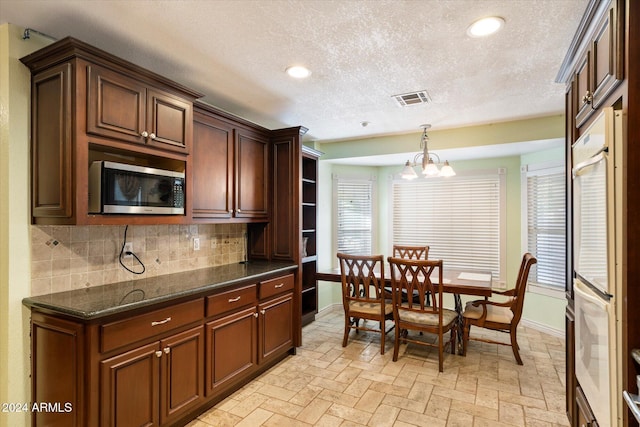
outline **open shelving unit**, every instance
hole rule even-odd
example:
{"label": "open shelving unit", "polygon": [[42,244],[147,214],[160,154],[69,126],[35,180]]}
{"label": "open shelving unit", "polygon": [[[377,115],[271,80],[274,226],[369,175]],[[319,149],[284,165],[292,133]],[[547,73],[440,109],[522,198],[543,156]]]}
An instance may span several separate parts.
{"label": "open shelving unit", "polygon": [[322,153],[303,145],[301,162],[302,172],[302,195],[301,199],[302,219],[301,237],[302,246],[301,250],[302,280],[302,293],[301,297],[302,313],[302,326],[314,321],[318,310],[317,282],[315,277],[317,270],[317,200],[318,158]]}

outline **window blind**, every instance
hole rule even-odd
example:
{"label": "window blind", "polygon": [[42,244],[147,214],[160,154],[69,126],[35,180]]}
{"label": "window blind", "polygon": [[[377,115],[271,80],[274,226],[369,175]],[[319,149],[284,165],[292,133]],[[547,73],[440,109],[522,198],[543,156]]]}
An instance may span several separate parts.
{"label": "window blind", "polygon": [[549,168],[527,172],[527,185],[526,189],[527,205],[527,250],[537,257],[537,263],[530,272],[529,280],[534,283],[564,288],[566,261],[565,177],[562,168]]}
{"label": "window blind", "polygon": [[336,183],[337,211],[337,251],[349,254],[371,255],[372,251],[373,219],[373,205],[372,200],[373,182],[366,180],[348,180],[339,178]]}
{"label": "window blind", "polygon": [[487,270],[492,272],[495,282],[501,280],[502,250],[501,242],[504,213],[504,182],[498,170],[487,174],[463,176],[459,175],[443,179],[424,179],[412,181],[393,181],[393,211],[392,238],[393,244],[418,245],[430,245],[429,259],[442,259],[446,267]]}

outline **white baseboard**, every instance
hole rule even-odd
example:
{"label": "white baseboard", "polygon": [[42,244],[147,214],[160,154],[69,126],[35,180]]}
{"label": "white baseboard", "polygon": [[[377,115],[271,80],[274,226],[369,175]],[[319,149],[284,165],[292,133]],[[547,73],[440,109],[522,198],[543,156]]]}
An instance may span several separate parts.
{"label": "white baseboard", "polygon": [[565,331],[561,329],[557,329],[541,323],[526,319],[522,319],[521,324],[526,327],[531,328],[550,335],[563,339],[565,338]]}

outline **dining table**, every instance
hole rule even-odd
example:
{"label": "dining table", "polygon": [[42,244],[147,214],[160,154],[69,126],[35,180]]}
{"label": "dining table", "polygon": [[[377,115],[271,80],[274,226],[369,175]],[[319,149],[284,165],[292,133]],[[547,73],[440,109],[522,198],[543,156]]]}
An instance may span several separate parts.
{"label": "dining table", "polygon": [[[492,272],[468,268],[448,268],[444,267],[442,272],[443,280],[443,292],[452,294],[454,298],[454,308],[458,315],[458,327],[457,331],[458,351],[461,355],[462,347],[463,321],[463,309],[461,295],[465,295],[481,297],[490,297],[492,294]],[[316,280],[341,283],[341,274],[339,268],[320,270],[315,275]],[[391,279],[389,267],[385,266],[385,287],[391,287]],[[437,269],[431,276],[432,282],[437,285]]]}

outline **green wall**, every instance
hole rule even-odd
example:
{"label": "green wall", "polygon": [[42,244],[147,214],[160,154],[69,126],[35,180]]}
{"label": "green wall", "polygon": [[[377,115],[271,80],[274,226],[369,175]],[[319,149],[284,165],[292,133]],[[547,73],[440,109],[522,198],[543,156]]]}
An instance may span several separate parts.
{"label": "green wall", "polygon": [[[336,266],[332,240],[333,230],[333,203],[332,176],[336,174],[365,177],[375,175],[377,182],[377,237],[374,245],[377,253],[388,254],[391,246],[389,231],[390,216],[389,203],[390,184],[392,177],[400,171],[403,166],[367,167],[332,163],[331,160],[351,158],[363,153],[369,155],[416,150],[419,134],[369,139],[318,144],[316,148],[326,153],[320,160],[318,245],[319,269],[329,269]],[[506,168],[506,287],[513,287],[524,250],[521,241],[521,165],[557,161],[564,162],[564,148],[560,141],[558,148],[542,150],[525,155],[462,161],[456,161],[453,165],[456,171]],[[560,115],[547,118],[449,130],[429,133],[430,143],[439,140],[443,147],[451,148],[443,141],[470,141],[467,146],[475,146],[545,139],[562,139],[564,134],[564,121]],[[563,295],[557,297],[527,292],[522,323],[560,336],[564,335],[564,313],[566,302]],[[336,283],[321,282],[319,286],[319,310],[327,308],[333,304],[341,304],[340,286]],[[412,144],[410,149],[404,148],[408,139]]]}

